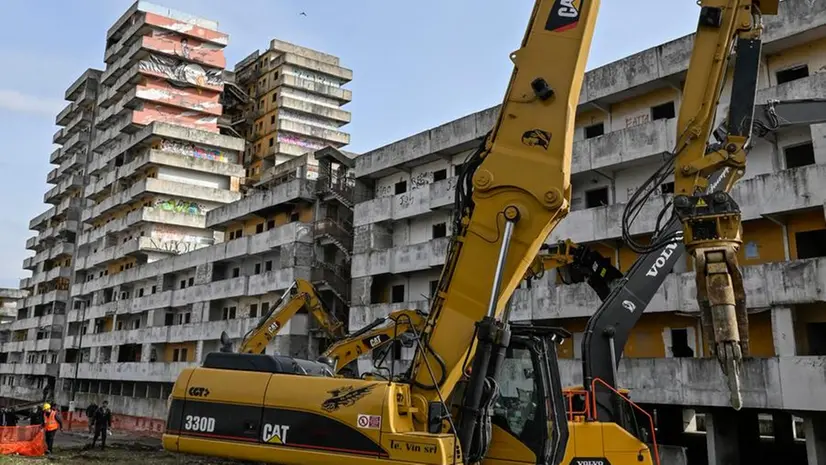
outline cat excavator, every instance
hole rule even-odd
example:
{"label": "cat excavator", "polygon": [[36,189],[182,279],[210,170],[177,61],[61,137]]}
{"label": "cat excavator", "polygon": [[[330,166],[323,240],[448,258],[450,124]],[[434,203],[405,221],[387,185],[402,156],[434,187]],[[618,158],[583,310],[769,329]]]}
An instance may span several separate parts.
{"label": "cat excavator", "polygon": [[[496,123],[481,145],[462,165],[454,205],[455,225],[443,270],[422,331],[418,334],[413,362],[402,380],[366,380],[299,374],[269,355],[209,353],[201,367],[183,369],[173,389],[163,443],[166,450],[281,464],[365,463],[461,464],[653,463],[658,460],[645,443],[614,421],[567,422],[555,346],[569,334],[559,328],[511,324],[508,302],[551,231],[568,214],[571,195],[570,174],[574,118],[599,4],[599,0],[536,0],[522,47],[510,55],[515,67]],[[660,248],[682,241],[698,263],[698,299],[716,334],[716,353],[727,376],[735,378],[743,350],[736,318],[741,314],[742,283],[733,254],[739,243],[739,215],[732,199],[706,195],[709,174],[730,167],[721,192],[725,195],[742,172],[751,124],[744,125],[754,107],[754,92],[738,77],[752,75],[755,86],[762,14],[777,14],[778,0],[703,0],[679,121],[679,144],[672,157],[677,175],[675,206],[684,234],[662,235],[645,247]],[[738,45],[728,131],[720,150],[705,152],[713,114],[734,39]]]}

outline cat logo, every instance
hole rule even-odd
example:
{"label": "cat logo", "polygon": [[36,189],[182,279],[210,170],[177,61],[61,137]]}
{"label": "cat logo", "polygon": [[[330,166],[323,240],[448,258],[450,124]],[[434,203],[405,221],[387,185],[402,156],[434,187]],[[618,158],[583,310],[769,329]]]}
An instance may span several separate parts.
{"label": "cat logo", "polygon": [[577,26],[583,5],[586,0],[556,0],[552,7],[546,23],[545,29],[551,31],[562,32],[573,28]]}
{"label": "cat logo", "polygon": [[271,444],[287,444],[287,436],[290,426],[286,425],[272,424],[264,424],[263,429],[263,442]]}
{"label": "cat logo", "polygon": [[273,321],[269,326],[266,331],[271,335],[273,334],[279,329],[280,325],[278,321]]}

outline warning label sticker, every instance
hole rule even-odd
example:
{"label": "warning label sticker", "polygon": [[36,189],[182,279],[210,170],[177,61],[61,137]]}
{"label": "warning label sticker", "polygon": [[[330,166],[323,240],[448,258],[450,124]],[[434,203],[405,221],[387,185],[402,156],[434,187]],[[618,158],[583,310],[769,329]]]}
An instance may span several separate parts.
{"label": "warning label sticker", "polygon": [[372,415],[358,414],[357,420],[357,424],[359,428],[372,429],[380,429],[381,425],[381,416],[376,415]]}

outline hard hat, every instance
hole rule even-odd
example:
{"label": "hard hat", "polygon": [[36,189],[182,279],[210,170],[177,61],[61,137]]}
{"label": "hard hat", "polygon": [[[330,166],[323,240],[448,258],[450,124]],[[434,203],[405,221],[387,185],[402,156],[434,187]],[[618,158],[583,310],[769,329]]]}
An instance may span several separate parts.
{"label": "hard hat", "polygon": [[48,410],[51,409],[51,405],[48,403],[44,403],[43,408],[44,410]]}

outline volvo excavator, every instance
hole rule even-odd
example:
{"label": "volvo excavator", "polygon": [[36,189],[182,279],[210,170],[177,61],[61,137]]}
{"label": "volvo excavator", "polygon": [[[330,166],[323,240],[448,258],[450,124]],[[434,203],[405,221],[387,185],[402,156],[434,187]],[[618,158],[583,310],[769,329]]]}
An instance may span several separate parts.
{"label": "volvo excavator", "polygon": [[[555,345],[568,334],[556,328],[510,324],[508,301],[548,236],[569,210],[571,153],[574,118],[599,4],[596,0],[536,0],[522,48],[510,55],[515,67],[497,122],[482,144],[463,164],[456,193],[454,234],[424,329],[416,336],[416,354],[407,376],[401,380],[357,380],[295,374],[264,354],[209,354],[202,367],[183,369],[173,389],[164,441],[167,450],[284,464],[359,463],[403,463],[582,464],[598,456],[600,463],[654,463],[646,444],[613,421],[567,424]],[[677,178],[676,211],[685,234],[656,234],[656,241],[644,246],[654,250],[682,242],[698,263],[698,279],[710,284],[698,286],[698,299],[715,332],[716,353],[726,373],[735,379],[743,348],[732,319],[742,313],[735,252],[739,242],[739,216],[732,199],[706,195],[709,174],[730,167],[721,192],[726,193],[742,172],[755,96],[738,77],[752,73],[755,86],[759,54],[760,15],[777,13],[777,0],[703,0],[680,116],[680,143],[672,158]],[[738,43],[734,88],[728,128],[721,150],[706,152],[706,143],[734,38]]]}

